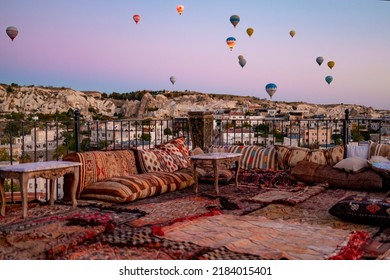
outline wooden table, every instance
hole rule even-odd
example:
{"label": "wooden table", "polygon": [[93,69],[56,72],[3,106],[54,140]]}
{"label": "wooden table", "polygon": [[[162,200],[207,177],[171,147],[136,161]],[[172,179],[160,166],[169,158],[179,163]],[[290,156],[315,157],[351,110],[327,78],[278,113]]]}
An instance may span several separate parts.
{"label": "wooden table", "polygon": [[190,156],[192,167],[193,174],[195,182],[195,192],[198,193],[198,178],[196,168],[199,161],[211,161],[213,166],[214,174],[214,187],[217,195],[219,195],[219,188],[218,184],[219,176],[219,169],[221,165],[232,166],[235,162],[235,186],[238,187],[238,175],[240,167],[240,161],[241,153],[204,153],[206,154],[201,154]]}
{"label": "wooden table", "polygon": [[4,182],[6,178],[15,179],[19,181],[21,192],[22,202],[23,218],[27,218],[27,207],[28,203],[27,198],[27,188],[29,179],[42,177],[40,178],[50,179],[50,205],[54,205],[54,194],[55,180],[67,173],[73,173],[73,179],[71,187],[71,198],[73,208],[77,207],[76,194],[76,190],[79,178],[79,167],[81,163],[66,161],[47,161],[43,162],[24,163],[15,165],[3,166],[0,167],[0,186],[1,202],[2,202],[0,214],[5,217],[5,207],[6,203],[5,199]]}

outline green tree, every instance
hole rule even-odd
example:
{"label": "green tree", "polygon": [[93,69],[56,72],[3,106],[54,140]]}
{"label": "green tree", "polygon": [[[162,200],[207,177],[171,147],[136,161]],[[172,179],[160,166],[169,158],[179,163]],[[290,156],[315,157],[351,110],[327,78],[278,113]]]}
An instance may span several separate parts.
{"label": "green tree", "polygon": [[151,135],[147,133],[142,133],[141,138],[141,140],[145,141],[149,141],[147,142],[151,141]]}
{"label": "green tree", "polygon": [[164,135],[172,135],[172,132],[170,128],[165,128],[164,131]]}

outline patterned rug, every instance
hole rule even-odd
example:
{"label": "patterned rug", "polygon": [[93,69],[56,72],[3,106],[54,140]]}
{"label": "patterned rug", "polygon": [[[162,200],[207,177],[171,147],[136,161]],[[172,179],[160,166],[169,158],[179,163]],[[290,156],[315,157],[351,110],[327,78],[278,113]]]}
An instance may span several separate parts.
{"label": "patterned rug", "polygon": [[198,196],[191,197],[185,197],[162,202],[150,203],[145,204],[122,206],[118,206],[117,209],[130,209],[143,212],[146,215],[130,222],[129,225],[136,227],[143,227],[145,226],[170,224],[185,219],[193,219],[204,215],[213,214],[211,213],[217,214],[220,207],[219,201],[214,199],[209,199]]}
{"label": "patterned rug", "polygon": [[164,238],[174,241],[190,241],[200,246],[216,248],[224,247],[236,253],[244,253],[258,256],[264,259],[282,259],[315,260],[326,259],[336,253],[340,246],[345,243],[349,239],[351,232],[346,230],[320,226],[296,224],[283,221],[271,220],[263,217],[223,215],[207,217],[175,224],[163,228]]}
{"label": "patterned rug", "polygon": [[333,228],[347,230],[352,231],[356,231],[360,230],[368,232],[372,236],[379,231],[379,227],[358,224],[346,222],[339,219],[335,217],[328,213],[327,209],[309,209],[301,208],[285,205],[275,204],[271,204],[261,209],[249,214],[251,216],[260,216],[265,217],[271,220],[280,220],[303,225],[306,224],[318,226],[324,226]]}
{"label": "patterned rug", "polygon": [[262,203],[266,204],[275,203],[279,203],[289,205],[295,205],[304,201],[324,191],[328,188],[327,182],[322,184],[318,184],[313,186],[308,186],[296,187],[292,190],[270,190],[264,193],[255,196],[249,199],[250,201]]}
{"label": "patterned rug", "polygon": [[99,235],[116,227],[117,225],[124,224],[142,216],[139,211],[124,211],[120,212],[107,209],[106,210],[90,208],[80,207],[76,209],[66,205],[56,205],[53,207],[46,205],[30,205],[28,213],[29,216],[25,219],[21,219],[21,205],[18,212],[11,209],[7,209],[6,217],[1,219],[0,224],[0,259],[17,259],[21,260],[32,259],[50,259],[57,255],[61,254],[74,246],[90,240]]}

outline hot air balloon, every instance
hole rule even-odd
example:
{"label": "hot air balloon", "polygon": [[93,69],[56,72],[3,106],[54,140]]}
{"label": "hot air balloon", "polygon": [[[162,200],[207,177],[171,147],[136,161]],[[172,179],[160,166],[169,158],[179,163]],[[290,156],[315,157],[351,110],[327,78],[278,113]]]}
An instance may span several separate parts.
{"label": "hot air balloon", "polygon": [[182,14],[184,10],[184,6],[182,5],[177,5],[176,9],[180,16]]}
{"label": "hot air balloon", "polygon": [[271,99],[272,99],[272,97],[275,93],[277,89],[277,88],[276,84],[272,83],[268,83],[270,84],[267,84],[265,88],[267,92]]}
{"label": "hot air balloon", "polygon": [[331,69],[335,66],[335,62],[333,61],[329,61],[327,64],[330,69]]}
{"label": "hot air balloon", "polygon": [[140,19],[140,15],[136,14],[133,16],[133,20],[134,20],[137,25]]}
{"label": "hot air balloon", "polygon": [[233,49],[236,43],[236,39],[233,37],[228,37],[226,40],[226,42],[230,49],[231,50]]}
{"label": "hot air balloon", "polygon": [[8,36],[9,36],[12,41],[15,39],[18,34],[18,30],[17,28],[13,26],[9,26],[8,28],[7,26],[6,32]]}
{"label": "hot air balloon", "polygon": [[251,37],[254,32],[254,29],[252,28],[247,28],[246,33],[247,31],[248,36]]}
{"label": "hot air balloon", "polygon": [[294,37],[296,33],[294,30],[291,30],[289,33],[291,37]]}
{"label": "hot air balloon", "polygon": [[230,21],[234,27],[236,27],[240,20],[240,17],[237,15],[233,15],[230,17]]}
{"label": "hot air balloon", "polygon": [[322,63],[323,63],[324,59],[324,58],[320,56],[321,57],[317,57],[316,59],[316,63],[317,62],[320,67]]}
{"label": "hot air balloon", "polygon": [[333,80],[333,77],[331,76],[327,76],[326,75],[325,80],[329,85]]}
{"label": "hot air balloon", "polygon": [[239,58],[239,63],[242,68],[246,65],[247,62],[245,58],[241,55],[237,58]]}
{"label": "hot air balloon", "polygon": [[171,82],[173,86],[174,85],[176,81],[176,77],[175,76],[171,76],[170,79]]}

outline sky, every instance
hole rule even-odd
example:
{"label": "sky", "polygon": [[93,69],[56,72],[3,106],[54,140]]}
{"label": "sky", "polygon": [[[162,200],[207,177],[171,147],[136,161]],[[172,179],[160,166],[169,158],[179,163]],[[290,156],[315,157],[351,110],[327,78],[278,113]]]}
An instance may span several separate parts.
{"label": "sky", "polygon": [[[322,104],[355,104],[390,110],[390,1],[368,0],[234,0],[114,0],[0,0],[0,6],[0,66],[0,83],[25,85],[62,86],[78,90],[94,90],[107,93],[117,92],[121,93],[142,90],[188,90],[206,93],[229,94],[270,99],[264,87],[270,82],[278,86],[272,101],[303,102]],[[8,26],[16,26],[20,32],[12,42],[5,31]],[[225,42],[228,37],[236,37],[236,45],[231,51]],[[230,15],[239,15],[240,21],[235,28],[230,22]],[[243,68],[239,64],[238,55],[243,55],[247,62]],[[175,7],[180,4],[184,6],[184,11],[180,16]],[[249,26],[255,30],[250,38],[245,31]],[[141,18],[137,25],[133,20],[133,14],[139,14]],[[320,55],[325,59],[320,67],[315,61]],[[331,70],[327,65],[327,61],[335,61],[335,66]],[[329,85],[324,78],[329,75],[334,78]],[[176,77],[176,82],[173,86],[169,79],[171,75]],[[297,33],[293,38],[289,33],[292,29]]]}

